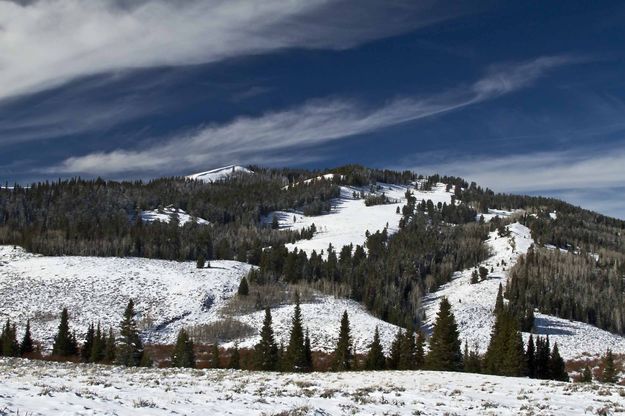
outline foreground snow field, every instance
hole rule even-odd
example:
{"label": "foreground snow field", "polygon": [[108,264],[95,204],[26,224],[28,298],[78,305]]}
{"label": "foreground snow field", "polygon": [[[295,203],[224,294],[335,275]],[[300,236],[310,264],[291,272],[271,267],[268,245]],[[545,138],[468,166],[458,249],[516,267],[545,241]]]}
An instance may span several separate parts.
{"label": "foreground snow field", "polygon": [[625,411],[625,389],[621,386],[592,384],[588,385],[471,374],[419,371],[405,372],[375,372],[284,374],[221,370],[125,369],[117,367],[52,363],[13,359],[0,359],[0,415],[166,415],[173,414],[196,415],[400,415],[572,415],[608,414]]}

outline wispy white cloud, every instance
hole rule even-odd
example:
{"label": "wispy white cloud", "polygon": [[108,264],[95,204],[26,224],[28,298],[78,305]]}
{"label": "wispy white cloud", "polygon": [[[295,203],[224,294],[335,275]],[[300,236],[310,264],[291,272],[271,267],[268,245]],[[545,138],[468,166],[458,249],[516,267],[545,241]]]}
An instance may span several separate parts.
{"label": "wispy white cloud", "polygon": [[183,166],[189,169],[234,161],[243,162],[265,162],[275,152],[313,146],[347,137],[367,133],[391,126],[437,115],[498,97],[529,85],[550,69],[576,61],[576,57],[557,56],[540,58],[525,62],[497,66],[476,82],[427,97],[395,99],[380,107],[370,108],[352,101],[333,99],[311,101],[297,108],[265,114],[259,117],[241,117],[223,125],[212,125],[168,139],[156,145],[147,144],[144,149],[121,149],[107,153],[98,152],[86,155],[67,158],[63,163],[48,170],[54,173],[118,174],[125,172],[168,172],[176,170]]}
{"label": "wispy white cloud", "polygon": [[458,8],[450,8],[432,0],[415,2],[362,0],[357,7],[342,0],[190,0],[180,1],[158,0],[60,0],[12,1],[2,0],[0,4],[0,100],[16,95],[29,93],[60,84],[77,77],[118,70],[159,66],[173,66],[215,62],[227,58],[293,47],[310,48],[346,48],[368,40],[390,35],[450,18],[464,12]]}

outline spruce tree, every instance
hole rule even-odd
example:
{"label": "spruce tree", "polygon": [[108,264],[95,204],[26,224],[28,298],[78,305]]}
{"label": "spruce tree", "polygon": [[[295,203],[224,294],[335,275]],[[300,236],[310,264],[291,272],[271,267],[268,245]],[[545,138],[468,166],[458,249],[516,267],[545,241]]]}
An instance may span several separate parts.
{"label": "spruce tree", "polygon": [[171,359],[171,366],[181,368],[195,368],[196,364],[193,341],[189,337],[189,336],[183,327],[179,332],[174,350]]}
{"label": "spruce tree", "polygon": [[423,369],[425,362],[425,355],[424,348],[426,340],[425,337],[425,333],[421,330],[417,331],[417,336],[415,352],[415,369]]}
{"label": "spruce tree", "polygon": [[289,343],[285,354],[284,365],[285,371],[302,372],[309,371],[309,367],[307,362],[305,348],[305,343],[299,298],[299,294],[296,292],[295,299],[295,306],[290,333]]}
{"label": "spruce tree", "polygon": [[217,343],[212,344],[211,353],[211,357],[210,364],[211,368],[220,368],[220,356],[219,347]]}
{"label": "spruce tree", "polygon": [[123,316],[123,319],[120,324],[120,338],[116,353],[116,360],[118,364],[128,366],[139,366],[142,361],[144,350],[142,342],[140,338],[135,319],[134,303],[132,299],[130,299]]}
{"label": "spruce tree", "polygon": [[312,350],[310,337],[309,334],[308,328],[306,329],[304,347],[306,362],[306,368],[310,370],[314,369],[313,368]]}
{"label": "spruce tree", "polygon": [[430,340],[430,350],[426,358],[426,364],[428,369],[443,371],[461,371],[463,367],[462,360],[461,344],[457,326],[449,301],[444,296],[440,303],[439,309]]}
{"label": "spruce tree", "polygon": [[95,329],[93,324],[90,324],[87,331],[86,335],[85,340],[80,351],[81,361],[86,363],[91,361],[92,352],[94,344],[95,336]]}
{"label": "spruce tree", "polygon": [[565,369],[565,364],[563,358],[560,356],[557,342],[555,342],[551,353],[549,365],[550,369],[551,379],[559,381],[569,381],[569,376]]}
{"label": "spruce tree", "polygon": [[249,294],[249,286],[246,278],[244,275],[241,280],[238,288],[238,292],[237,292],[239,296],[248,296]]}
{"label": "spruce tree", "polygon": [[347,371],[352,369],[352,343],[349,324],[349,320],[347,311],[344,311],[341,319],[339,336],[336,348],[334,352],[334,358],[332,368],[335,371]]}
{"label": "spruce tree", "polygon": [[530,334],[525,355],[526,359],[527,374],[529,378],[536,378],[536,366],[535,347],[534,343],[533,334]]}
{"label": "spruce tree", "polygon": [[2,355],[6,357],[15,357],[19,355],[19,345],[16,338],[16,326],[11,324],[8,318],[2,332]]}
{"label": "spruce tree", "polygon": [[584,383],[588,383],[592,382],[593,379],[592,372],[588,364],[587,363],[583,370],[582,374],[579,380],[580,382]]}
{"label": "spruce tree", "polygon": [[416,365],[416,343],[414,333],[410,328],[404,334],[401,340],[400,345],[400,352],[398,366],[398,370],[414,370]]}
{"label": "spruce tree", "polygon": [[228,368],[231,369],[240,369],[240,356],[239,347],[237,342],[235,342],[234,347],[231,352],[228,364]]}
{"label": "spruce tree", "polygon": [[205,267],[206,261],[203,255],[200,254],[197,258],[196,263],[196,268],[201,269],[202,269]]}
{"label": "spruce tree", "polygon": [[387,368],[393,370],[397,370],[399,366],[400,359],[401,353],[401,347],[403,336],[404,338],[403,332],[400,327],[397,332],[393,341],[391,345],[389,357],[388,356]]}
{"label": "spruce tree", "polygon": [[373,339],[370,345],[365,362],[365,370],[384,370],[385,364],[386,359],[383,352],[383,348],[380,341],[379,330],[377,326],[376,326]]}
{"label": "spruce tree", "polygon": [[616,383],[618,380],[617,374],[615,366],[613,354],[611,350],[607,349],[605,356],[603,358],[603,370],[601,376],[601,381],[604,383]]}
{"label": "spruce tree", "polygon": [[495,307],[493,313],[497,314],[504,310],[503,292],[502,284],[500,282],[499,284],[498,291],[496,299]]}
{"label": "spruce tree", "polygon": [[104,355],[103,362],[111,364],[116,360],[117,353],[116,340],[112,327],[110,327],[109,330],[108,337],[104,337],[104,341],[103,342],[105,346],[104,351]]}
{"label": "spruce tree", "polygon": [[34,345],[31,334],[30,324],[30,320],[28,320],[27,323],[24,336],[20,345],[20,356],[24,357],[34,352]]}
{"label": "spruce tree", "polygon": [[540,337],[536,337],[536,359],[535,363],[536,365],[535,370],[536,374],[536,378],[541,379],[550,379],[551,377],[549,362],[551,353],[550,349],[550,345],[548,335],[546,338]]}
{"label": "spruce tree", "polygon": [[105,357],[106,341],[106,337],[103,333],[101,328],[99,321],[95,333],[93,345],[91,352],[90,361],[96,363],[102,362]]}
{"label": "spruce tree", "polygon": [[75,337],[70,333],[69,326],[69,318],[67,308],[63,308],[61,315],[61,320],[59,325],[57,334],[54,338],[52,353],[53,356],[66,357],[76,355],[78,349]]}
{"label": "spruce tree", "polygon": [[268,306],[265,310],[265,316],[260,334],[261,338],[258,344],[256,344],[254,354],[255,368],[266,371],[272,371],[277,369],[278,361],[278,348],[275,341],[272,326],[272,319],[270,309]]}

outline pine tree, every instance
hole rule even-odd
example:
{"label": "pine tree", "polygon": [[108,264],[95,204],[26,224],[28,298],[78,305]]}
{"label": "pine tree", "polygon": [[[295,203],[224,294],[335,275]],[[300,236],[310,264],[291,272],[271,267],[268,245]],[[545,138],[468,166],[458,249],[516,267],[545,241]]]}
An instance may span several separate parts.
{"label": "pine tree", "polygon": [[471,275],[470,282],[472,284],[476,284],[479,282],[479,278],[478,271],[474,269]]}
{"label": "pine tree", "polygon": [[34,345],[31,334],[30,324],[30,320],[28,320],[27,323],[24,336],[20,345],[20,356],[24,357],[34,352]]}
{"label": "pine tree", "polygon": [[8,318],[2,332],[2,351],[2,355],[6,357],[15,357],[19,355],[19,345],[16,338],[16,329],[15,325],[10,323]]}
{"label": "pine tree", "polygon": [[565,369],[565,365],[564,361],[560,355],[557,342],[555,342],[551,353],[549,365],[550,369],[551,379],[559,381],[569,381],[569,376]]}
{"label": "pine tree", "polygon": [[300,304],[299,299],[299,294],[296,292],[295,299],[295,306],[289,341],[285,355],[284,364],[285,371],[302,372],[309,371],[308,364],[306,358],[304,333],[303,330]]}
{"label": "pine tree", "polygon": [[220,356],[219,347],[217,343],[212,344],[211,353],[211,359],[210,364],[211,368],[220,368]]}
{"label": "pine tree", "polygon": [[313,368],[312,350],[310,337],[309,334],[308,328],[306,329],[304,347],[306,363],[306,368],[310,370],[314,369]]}
{"label": "pine tree", "polygon": [[401,345],[403,337],[403,333],[400,327],[397,332],[393,341],[391,344],[390,354],[389,355],[387,364],[387,368],[393,370],[397,370],[399,366],[400,359],[401,353]]}
{"label": "pine tree", "polygon": [[533,334],[530,334],[525,355],[526,359],[526,363],[527,373],[528,377],[532,378],[536,378],[536,366],[535,347],[534,343]]}
{"label": "pine tree", "polygon": [[420,329],[417,334],[417,338],[415,352],[415,369],[423,369],[425,362],[425,354],[424,350],[425,342],[426,341],[424,332]]}
{"label": "pine tree", "polygon": [[526,371],[524,346],[521,334],[513,318],[509,318],[511,319],[508,330],[505,354],[503,358],[501,375],[517,377],[524,375]]}
{"label": "pine tree", "polygon": [[110,326],[109,330],[108,337],[103,337],[104,339],[103,343],[105,345],[103,361],[109,364],[115,362],[117,354],[116,339],[112,328]]}
{"label": "pine tree", "polygon": [[416,343],[414,333],[413,331],[409,329],[404,334],[400,343],[400,352],[398,366],[398,370],[411,370],[415,369],[416,363]]}
{"label": "pine tree", "polygon": [[228,366],[229,369],[240,369],[240,355],[238,343],[235,342],[234,348],[231,352],[229,361]]}
{"label": "pine tree", "polygon": [[69,318],[67,308],[63,308],[61,315],[61,320],[59,325],[57,334],[54,338],[52,356],[65,357],[76,355],[78,349],[75,337],[70,333],[69,326]]}
{"label": "pine tree", "polygon": [[95,338],[95,329],[93,324],[90,324],[87,331],[86,335],[85,340],[80,351],[81,361],[85,363],[90,362]]}
{"label": "pine tree", "polygon": [[496,299],[495,307],[493,313],[497,315],[499,313],[504,310],[503,294],[503,290],[502,285],[503,284],[499,283],[498,291]]}
{"label": "pine tree", "polygon": [[130,299],[123,316],[123,319],[120,324],[120,341],[116,353],[116,359],[118,364],[128,366],[139,366],[142,361],[144,350],[142,342],[140,338],[135,319],[134,303],[132,299]]}
{"label": "pine tree", "polygon": [[365,370],[384,370],[385,364],[386,359],[383,352],[383,348],[380,341],[379,330],[377,326],[376,326],[373,339],[370,345],[365,362]]}
{"label": "pine tree", "polygon": [[241,280],[238,288],[238,292],[237,292],[239,296],[248,296],[249,294],[249,286],[246,278],[244,275]]}
{"label": "pine tree", "polygon": [[600,380],[604,383],[617,383],[618,379],[616,370],[612,351],[608,348],[605,355],[603,358],[603,369]]}
{"label": "pine tree", "polygon": [[270,309],[268,306],[265,310],[265,316],[260,334],[261,338],[258,344],[256,344],[254,354],[255,368],[266,371],[273,371],[277,369],[278,361],[278,349],[274,337],[272,326],[272,319]]}
{"label": "pine tree", "polygon": [[206,261],[203,255],[199,254],[196,261],[196,268],[201,269],[202,269],[205,267],[206,263]]}
{"label": "pine tree", "polygon": [[469,349],[467,341],[465,343],[463,360],[464,370],[465,372],[474,373],[481,373],[481,361],[477,345],[475,345],[473,349]]}
{"label": "pine tree", "polygon": [[179,332],[174,350],[171,359],[171,366],[181,368],[195,368],[196,364],[193,341],[189,337],[187,333],[183,328]]}
{"label": "pine tree", "polygon": [[587,363],[583,370],[582,374],[579,380],[580,382],[584,383],[588,383],[592,382],[593,376],[592,377],[592,372],[588,364]]}
{"label": "pine tree", "polygon": [[334,358],[332,368],[335,371],[347,371],[352,369],[352,343],[348,316],[347,311],[344,311],[341,319],[339,336],[336,348],[334,352]]}
{"label": "pine tree", "polygon": [[106,340],[105,333],[104,335],[101,329],[99,321],[95,333],[93,345],[91,352],[90,361],[96,363],[102,362],[105,356]]}
{"label": "pine tree", "polygon": [[430,350],[426,358],[426,364],[428,369],[443,371],[461,371],[463,367],[462,359],[461,345],[457,325],[449,302],[444,296],[440,303],[439,309],[430,340]]}
{"label": "pine tree", "polygon": [[541,379],[550,379],[551,377],[549,365],[550,357],[550,345],[548,335],[546,338],[538,337],[536,339],[536,365],[535,370],[536,374],[536,378]]}

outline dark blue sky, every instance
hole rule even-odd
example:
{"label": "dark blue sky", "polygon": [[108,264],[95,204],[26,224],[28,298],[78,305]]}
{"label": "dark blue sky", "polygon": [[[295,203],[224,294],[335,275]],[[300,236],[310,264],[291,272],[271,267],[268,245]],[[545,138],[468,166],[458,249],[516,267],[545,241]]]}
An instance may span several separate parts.
{"label": "dark blue sky", "polygon": [[625,5],[621,2],[515,2],[309,1],[303,2],[190,1],[183,4],[158,0],[89,2],[53,0],[45,2],[0,2],[0,102],[0,179],[25,183],[36,180],[72,176],[118,178],[141,178],[190,173],[232,163],[323,168],[348,163],[459,175],[499,191],[549,195],[625,219],[625,57]]}

